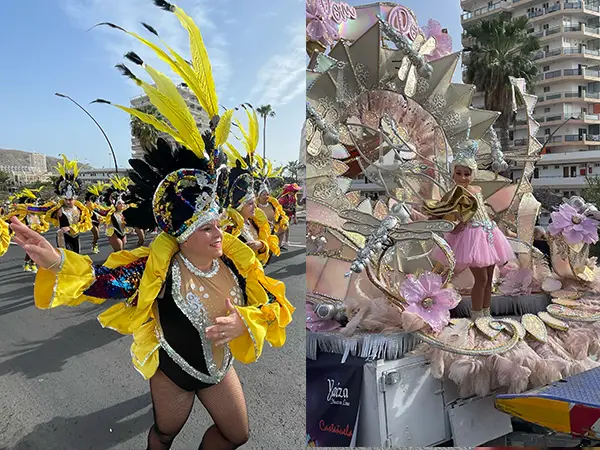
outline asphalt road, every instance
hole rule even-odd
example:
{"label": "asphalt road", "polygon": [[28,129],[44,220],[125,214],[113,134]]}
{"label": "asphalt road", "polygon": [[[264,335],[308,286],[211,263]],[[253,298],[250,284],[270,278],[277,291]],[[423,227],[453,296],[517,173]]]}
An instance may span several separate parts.
{"label": "asphalt road", "polygon": [[[147,433],[153,422],[148,384],[135,370],[130,361],[131,338],[101,327],[95,316],[106,307],[82,305],[76,308],[59,308],[52,310],[37,310],[33,303],[33,274],[22,271],[24,252],[16,246],[12,247],[0,260],[0,449],[93,450],[115,449],[122,450],[145,449]],[[285,282],[289,299],[297,309],[294,322],[288,327],[287,342],[283,348],[273,349],[266,345],[262,356],[256,364],[245,366],[236,362],[236,367],[244,388],[250,416],[251,438],[244,448],[268,450],[305,447],[305,355],[304,330],[305,268],[304,223],[292,227],[290,241],[299,245],[293,246],[270,264],[266,273]],[[173,449],[197,449],[205,429],[213,422],[197,400],[189,420],[173,445]],[[109,248],[105,238],[101,239],[101,254],[93,256],[94,261],[101,262],[108,256]],[[83,252],[89,251],[92,236],[88,233],[82,239]]]}

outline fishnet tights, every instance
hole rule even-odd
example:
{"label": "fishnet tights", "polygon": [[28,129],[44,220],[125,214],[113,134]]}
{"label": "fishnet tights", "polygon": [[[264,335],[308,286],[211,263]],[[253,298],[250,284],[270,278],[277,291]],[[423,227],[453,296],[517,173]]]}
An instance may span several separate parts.
{"label": "fishnet tights", "polygon": [[150,385],[155,422],[149,432],[147,450],[170,450],[173,441],[185,424],[193,407],[194,397],[196,395],[209,413],[214,422],[205,432],[199,450],[233,450],[247,442],[249,434],[249,428],[246,404],[242,387],[233,366],[222,381],[217,385],[194,392],[189,392],[181,389],[159,370],[150,380]]}

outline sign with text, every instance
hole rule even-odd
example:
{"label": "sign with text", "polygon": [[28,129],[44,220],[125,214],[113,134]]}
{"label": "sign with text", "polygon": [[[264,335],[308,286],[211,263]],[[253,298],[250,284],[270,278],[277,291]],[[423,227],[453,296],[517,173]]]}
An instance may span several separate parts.
{"label": "sign with text", "polygon": [[317,360],[306,359],[307,427],[307,445],[315,447],[350,447],[356,432],[357,421],[362,387],[363,371],[365,359],[349,356],[345,362],[341,364],[341,354],[320,353]]}

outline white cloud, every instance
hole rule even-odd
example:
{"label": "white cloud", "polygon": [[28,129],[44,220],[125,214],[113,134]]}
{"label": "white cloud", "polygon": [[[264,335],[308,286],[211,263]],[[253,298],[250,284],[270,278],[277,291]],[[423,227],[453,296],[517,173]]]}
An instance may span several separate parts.
{"label": "white cloud", "polygon": [[[160,9],[147,0],[62,0],[63,9],[76,26],[85,31],[99,22],[111,22],[154,42],[160,44],[159,40],[141,26],[139,22],[144,22],[154,27],[165,42],[188,60],[190,55],[188,34],[180,24],[175,15]],[[220,93],[225,91],[232,74],[230,59],[227,49],[228,43],[225,36],[211,19],[214,8],[209,0],[182,0],[177,3],[193,18],[201,30],[210,59],[217,88]],[[154,52],[129,35],[107,27],[98,27],[88,33],[102,41],[111,65],[123,62],[123,55],[128,51],[134,50],[149,64],[172,75],[167,66],[156,57]],[[144,73],[138,70],[133,71],[142,78]]]}
{"label": "white cloud", "polygon": [[287,28],[287,32],[290,38],[289,42],[283,51],[270,57],[258,71],[256,82],[250,93],[250,97],[257,100],[255,104],[271,104],[275,109],[288,103],[298,96],[305,93],[305,25],[301,22]]}

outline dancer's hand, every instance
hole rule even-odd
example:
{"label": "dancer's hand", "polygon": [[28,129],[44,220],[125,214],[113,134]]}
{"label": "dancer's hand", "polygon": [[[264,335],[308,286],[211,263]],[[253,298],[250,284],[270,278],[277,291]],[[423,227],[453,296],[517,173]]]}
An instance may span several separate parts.
{"label": "dancer's hand", "polygon": [[261,251],[261,250],[263,247],[263,243],[259,241],[253,241],[251,242],[247,242],[249,243],[245,244],[253,250],[257,252]]}
{"label": "dancer's hand", "polygon": [[465,229],[466,225],[464,222],[462,222],[457,225],[456,226],[451,233],[453,234],[457,234],[461,232]]}
{"label": "dancer's hand", "polygon": [[55,248],[42,236],[25,225],[15,217],[12,217],[10,228],[14,231],[13,241],[23,248],[34,262],[39,266],[45,269],[52,267],[58,267],[57,261],[61,258],[60,252]]}
{"label": "dancer's hand", "polygon": [[66,226],[68,227],[61,227],[60,230],[64,233],[69,233],[70,231],[70,227]]}
{"label": "dancer's hand", "polygon": [[220,346],[225,344],[242,335],[247,332],[245,324],[229,298],[226,299],[226,304],[230,314],[224,317],[219,317],[214,320],[215,325],[206,328],[206,336],[209,340],[213,341],[215,345]]}

